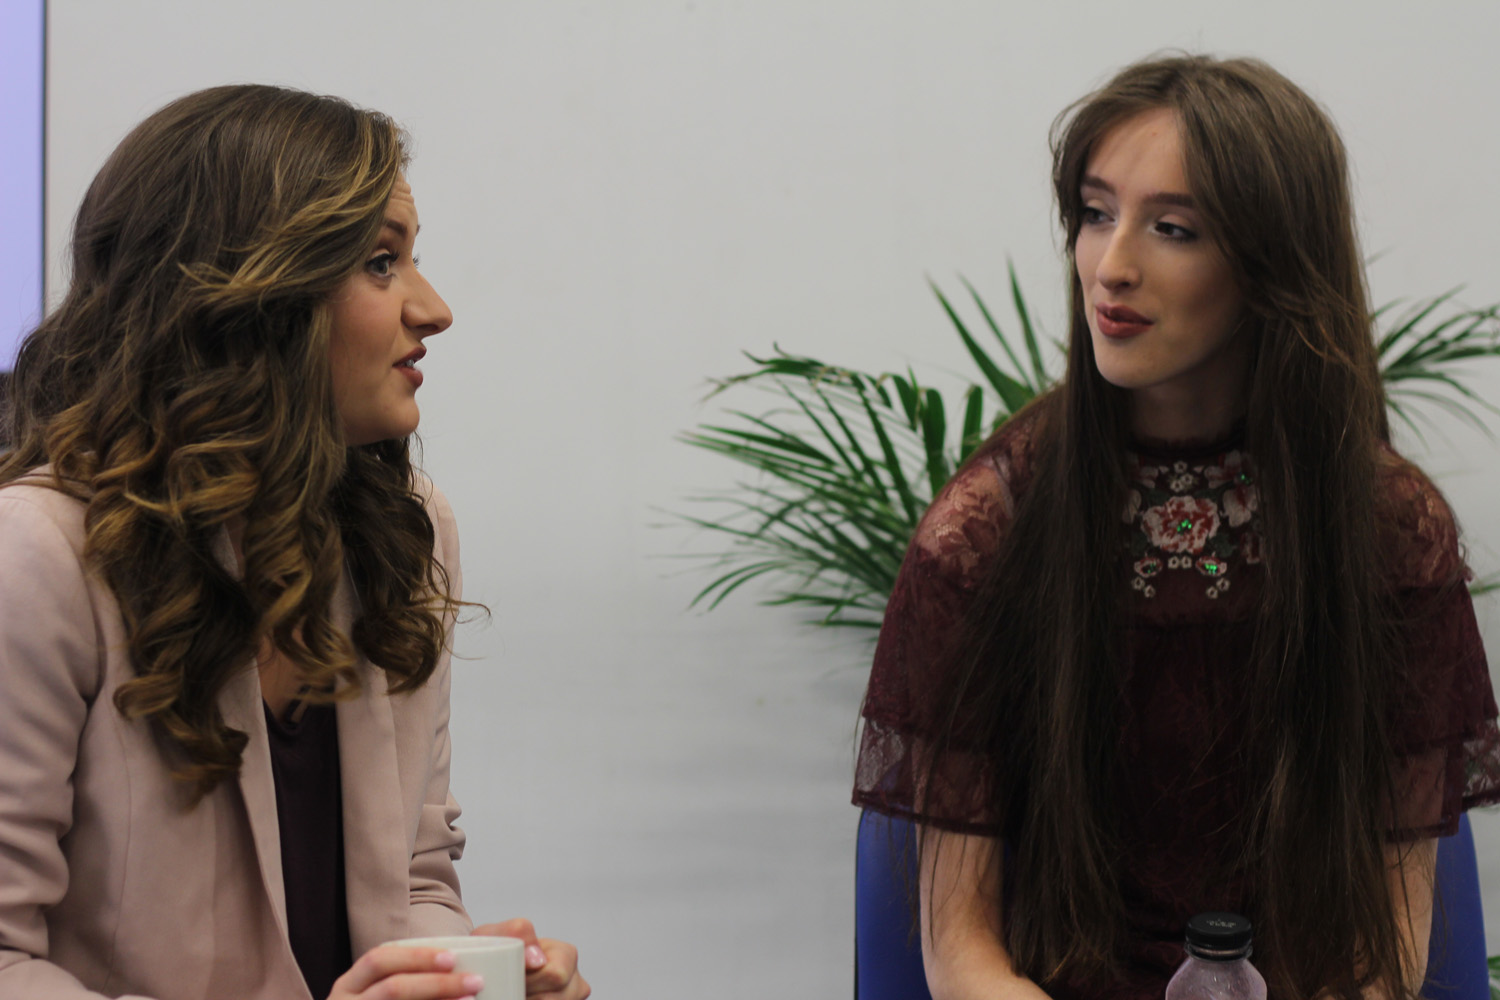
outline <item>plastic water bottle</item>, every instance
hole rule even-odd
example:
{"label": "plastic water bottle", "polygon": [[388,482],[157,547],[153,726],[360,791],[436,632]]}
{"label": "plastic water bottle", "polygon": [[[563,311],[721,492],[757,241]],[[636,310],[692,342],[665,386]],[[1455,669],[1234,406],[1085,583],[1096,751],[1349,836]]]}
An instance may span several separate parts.
{"label": "plastic water bottle", "polygon": [[1166,987],[1165,1000],[1266,1000],[1267,992],[1265,981],[1249,960],[1252,949],[1252,927],[1249,920],[1237,914],[1213,912],[1196,915],[1188,922],[1186,930],[1186,959]]}

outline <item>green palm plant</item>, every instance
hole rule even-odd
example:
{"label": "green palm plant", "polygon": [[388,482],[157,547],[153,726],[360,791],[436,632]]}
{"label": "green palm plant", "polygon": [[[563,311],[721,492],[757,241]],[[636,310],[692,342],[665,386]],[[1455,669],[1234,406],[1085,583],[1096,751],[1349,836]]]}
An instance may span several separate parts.
{"label": "green palm plant", "polygon": [[[934,294],[977,368],[980,379],[967,384],[952,409],[937,388],[922,384],[915,371],[869,373],[776,349],[766,357],[747,354],[753,369],[715,382],[711,395],[758,388],[774,401],[765,410],[729,409],[723,421],[703,424],[680,436],[684,442],[730,459],[751,474],[727,490],[690,497],[702,514],[681,515],[684,521],[717,535],[726,546],[704,557],[713,578],[696,594],[692,605],[712,609],[745,584],[759,580],[770,585],[763,603],[806,608],[817,624],[877,629],[907,544],[928,504],[952,473],[991,432],[1052,383],[1039,336],[1012,267],[1008,285],[1020,344],[1002,327],[978,291],[960,278],[983,327],[999,348],[987,350],[943,291],[932,284]],[[1500,414],[1465,383],[1461,364],[1500,356],[1500,304],[1477,309],[1458,307],[1452,290],[1401,310],[1396,302],[1375,312],[1382,372],[1392,414],[1420,436],[1426,406],[1448,411],[1494,436],[1481,413]],[[1492,576],[1473,585],[1476,593],[1500,587],[1500,577]]]}

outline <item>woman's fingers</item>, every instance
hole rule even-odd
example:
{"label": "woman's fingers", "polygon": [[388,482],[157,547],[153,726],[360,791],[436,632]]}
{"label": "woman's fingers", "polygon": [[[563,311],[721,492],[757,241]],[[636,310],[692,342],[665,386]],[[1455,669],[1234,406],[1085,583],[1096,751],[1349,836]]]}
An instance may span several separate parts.
{"label": "woman's fingers", "polygon": [[484,984],[482,976],[458,973],[402,973],[393,975],[377,983],[360,995],[359,1000],[456,1000],[476,995]]}
{"label": "woman's fingers", "polygon": [[381,945],[366,951],[336,983],[336,988],[341,985],[351,994],[361,993],[377,982],[397,973],[434,971],[449,972],[455,967],[456,959],[452,952],[433,948]]}
{"label": "woman's fingers", "polygon": [[575,976],[574,980],[565,988],[559,991],[537,994],[527,994],[527,1000],[586,1000],[591,994],[591,986],[580,976]]}
{"label": "woman's fingers", "polygon": [[533,924],[530,920],[523,918],[518,918],[496,923],[485,924],[474,929],[473,935],[484,936],[510,937],[519,939],[529,946],[537,945],[538,941]]}
{"label": "woman's fingers", "polygon": [[477,935],[520,938],[525,944],[526,986],[527,997],[533,1000],[583,1000],[591,994],[591,987],[577,972],[578,952],[574,946],[564,941],[537,938],[534,927],[527,919],[515,919],[481,926],[472,932]]}
{"label": "woman's fingers", "polygon": [[476,994],[483,984],[481,977],[452,971],[456,960],[452,952],[437,949],[386,945],[370,949],[335,983],[329,1000],[451,1000]]}
{"label": "woman's fingers", "polygon": [[549,939],[539,939],[538,946],[546,956],[546,964],[536,969],[529,968],[526,979],[527,996],[541,1000],[582,1000],[590,995],[591,989],[585,980],[577,972],[578,951],[574,946],[566,942]]}

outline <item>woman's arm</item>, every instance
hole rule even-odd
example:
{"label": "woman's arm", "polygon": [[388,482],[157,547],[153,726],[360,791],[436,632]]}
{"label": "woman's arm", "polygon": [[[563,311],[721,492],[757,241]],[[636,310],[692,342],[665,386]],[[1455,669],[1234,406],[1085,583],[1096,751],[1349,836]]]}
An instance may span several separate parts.
{"label": "woman's arm", "polygon": [[100,658],[93,612],[80,552],[38,498],[38,490],[12,486],[0,492],[0,776],[0,884],[6,888],[0,903],[0,1000],[102,1000],[102,995],[86,990],[74,975],[48,960],[51,947],[46,912],[61,901],[67,892],[71,872],[60,841],[73,825],[73,775],[80,737],[100,685]]}
{"label": "woman's arm", "polygon": [[[454,825],[461,811],[449,789],[451,742],[449,731],[452,635],[455,622],[445,618],[445,643],[429,685],[434,685],[437,704],[430,746],[430,772],[409,870],[411,934],[416,935],[468,934],[472,924],[461,902],[454,862],[461,856],[466,841],[463,832]],[[462,579],[456,523],[447,499],[424,477],[418,484],[434,527],[436,556],[445,569],[453,598],[462,599]]]}
{"label": "woman's arm", "polygon": [[[1388,882],[1403,947],[1411,958],[1408,967],[1411,978],[1401,996],[1415,995],[1423,985],[1427,963],[1432,920],[1437,842],[1434,838],[1417,842],[1388,845],[1385,852],[1388,866]],[[1391,1000],[1392,992],[1383,984],[1374,984],[1363,991],[1364,1000]],[[1325,991],[1318,994],[1315,1000],[1333,1000],[1333,993]]]}
{"label": "woman's arm", "polygon": [[[1407,985],[1410,993],[1415,994],[1421,987],[1425,978],[1432,924],[1437,843],[1434,838],[1416,842],[1387,845],[1386,850],[1390,890],[1397,923],[1409,961],[1407,965],[1412,979]],[[1389,991],[1380,987],[1366,990],[1368,1000],[1388,1000]]]}
{"label": "woman's arm", "polygon": [[[997,888],[1001,865],[997,841],[988,838],[929,831],[922,841],[920,869],[921,945],[926,978],[934,1000],[1011,1000],[1042,1000],[1047,996],[1035,983],[1015,972],[1002,943]],[[1436,839],[1387,847],[1392,898],[1413,978],[1408,985],[1411,992],[1419,990],[1425,977],[1433,911]],[[1389,1000],[1391,992],[1381,985],[1365,990],[1367,1000]]]}
{"label": "woman's arm", "polygon": [[921,835],[920,880],[921,945],[926,979],[934,1000],[1046,1000],[1047,995],[1036,984],[1016,972],[1003,945],[998,904],[1001,861],[998,841],[989,838],[949,833],[928,829]]}

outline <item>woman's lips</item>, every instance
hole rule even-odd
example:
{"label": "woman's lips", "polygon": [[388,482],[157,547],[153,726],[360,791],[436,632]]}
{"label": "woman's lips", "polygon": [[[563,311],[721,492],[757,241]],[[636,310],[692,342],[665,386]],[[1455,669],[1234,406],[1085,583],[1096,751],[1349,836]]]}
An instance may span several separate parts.
{"label": "woman's lips", "polygon": [[414,388],[420,387],[423,381],[423,373],[414,366],[426,355],[426,349],[420,345],[410,352],[393,366],[411,381]]}
{"label": "woman's lips", "polygon": [[1122,306],[1102,304],[1096,307],[1096,315],[1099,331],[1106,337],[1121,339],[1132,337],[1144,332],[1151,326],[1153,321],[1132,310]]}

